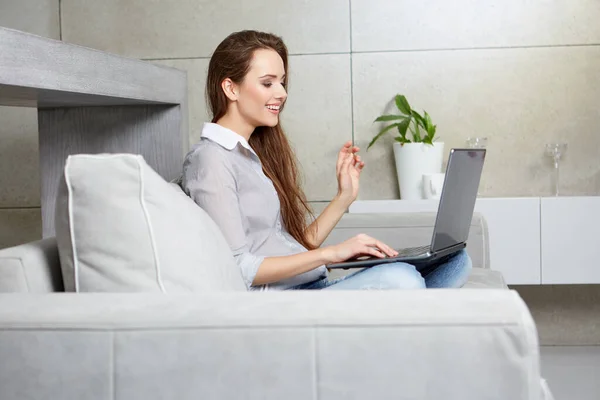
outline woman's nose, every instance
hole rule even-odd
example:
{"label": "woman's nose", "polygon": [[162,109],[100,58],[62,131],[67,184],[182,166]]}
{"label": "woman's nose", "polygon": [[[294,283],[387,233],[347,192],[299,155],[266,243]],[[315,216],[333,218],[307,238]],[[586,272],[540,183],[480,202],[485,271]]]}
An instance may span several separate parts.
{"label": "woman's nose", "polygon": [[280,87],[277,93],[276,92],[276,97],[279,99],[285,99],[287,96],[287,92],[285,88],[286,87],[281,86]]}

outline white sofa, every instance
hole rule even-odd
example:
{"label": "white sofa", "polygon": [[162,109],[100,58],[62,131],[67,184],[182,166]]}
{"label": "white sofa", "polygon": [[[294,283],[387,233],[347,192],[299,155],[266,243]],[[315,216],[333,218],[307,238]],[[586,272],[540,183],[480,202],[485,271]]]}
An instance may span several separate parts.
{"label": "white sofa", "polygon": [[[487,252],[487,233],[482,216],[474,215],[468,247],[476,263],[465,289],[379,292],[321,292],[169,294],[135,293],[60,293],[63,286],[55,238],[49,238],[0,251],[0,398],[5,399],[235,399],[246,398],[271,399],[551,399],[551,395],[539,373],[539,350],[537,334],[531,315],[517,292],[504,288],[501,276],[476,255]],[[332,235],[336,239],[360,232],[375,234],[385,230],[397,243],[414,241],[431,230],[433,218],[428,214],[367,215],[346,214]]]}
{"label": "white sofa", "polygon": [[[399,291],[315,291],[253,292],[227,286],[228,279],[205,272],[230,265],[228,260],[195,266],[202,271],[204,288],[211,288],[209,280],[218,280],[218,290],[192,289],[161,293],[141,286],[96,292],[82,282],[78,285],[89,292],[64,293],[66,278],[64,238],[49,238],[0,251],[0,399],[267,399],[491,399],[532,400],[551,399],[551,394],[540,374],[538,337],[532,315],[517,293],[507,288],[500,274],[490,269],[487,227],[481,215],[474,214],[467,248],[475,265],[468,283],[463,289]],[[345,214],[324,245],[335,243],[363,231],[395,247],[420,244],[430,239],[435,215],[429,214]],[[97,235],[98,227],[73,228],[71,220],[71,235]],[[62,235],[60,215],[80,218],[81,210],[64,213],[57,209],[57,235]],[[102,176],[116,177],[105,172],[93,177],[93,188],[104,194]],[[156,197],[147,202],[146,215],[153,217],[153,207],[162,208]],[[125,229],[114,216],[104,229]],[[78,205],[83,185],[70,198],[70,205]],[[162,261],[162,273],[180,267]],[[141,247],[140,238],[130,244],[132,253]],[[82,246],[77,256],[83,259],[87,250]],[[110,218],[106,209],[97,218]],[[86,279],[83,268],[76,279]],[[71,175],[71,185],[77,185],[77,179]],[[178,223],[175,217],[161,221]],[[155,249],[166,252],[157,241]],[[108,240],[98,248],[112,246]],[[146,181],[145,191],[153,186]]]}

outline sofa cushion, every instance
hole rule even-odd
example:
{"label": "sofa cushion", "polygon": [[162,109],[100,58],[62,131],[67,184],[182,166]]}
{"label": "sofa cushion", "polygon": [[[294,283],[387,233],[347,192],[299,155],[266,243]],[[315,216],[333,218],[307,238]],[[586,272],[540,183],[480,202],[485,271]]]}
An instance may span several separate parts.
{"label": "sofa cushion", "polygon": [[167,182],[146,163],[142,156],[130,154],[102,154],[98,155],[73,155],[68,157],[58,191],[55,227],[65,291],[94,292],[151,291],[168,292],[202,292],[246,289],[227,242],[213,220],[176,185]]}

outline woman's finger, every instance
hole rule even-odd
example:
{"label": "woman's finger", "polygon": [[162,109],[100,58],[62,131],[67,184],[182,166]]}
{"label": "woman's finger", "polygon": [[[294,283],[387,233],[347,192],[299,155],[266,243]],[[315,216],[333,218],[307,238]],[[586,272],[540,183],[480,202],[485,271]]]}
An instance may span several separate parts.
{"label": "woman's finger", "polygon": [[347,169],[347,173],[350,173],[352,168],[354,168],[355,162],[353,157],[350,157],[349,161],[348,162]]}
{"label": "woman's finger", "polygon": [[389,256],[390,256],[395,253],[394,252],[390,247],[384,243],[382,243],[378,240],[376,245],[378,249]]}
{"label": "woman's finger", "polygon": [[338,154],[338,157],[336,165],[336,173],[339,173],[339,169],[340,169],[346,156],[349,152],[349,149],[351,145],[351,141],[349,139],[342,147]]}
{"label": "woman's finger", "polygon": [[365,254],[366,253],[372,255],[379,258],[385,258],[385,254],[382,252],[372,247],[368,246],[366,246]]}
{"label": "woman's finger", "polygon": [[393,256],[397,255],[397,252],[389,246],[378,240],[369,236],[366,236],[365,240],[365,244],[370,247],[372,248],[376,248],[380,250],[389,256]]}
{"label": "woman's finger", "polygon": [[353,163],[354,157],[351,153],[347,153],[349,154],[345,157],[343,165],[346,167],[347,167]]}
{"label": "woman's finger", "polygon": [[347,156],[342,159],[342,162],[339,168],[338,169],[337,174],[338,180],[343,174],[347,173],[349,162],[350,157]]}
{"label": "woman's finger", "polygon": [[350,163],[346,161],[345,161],[342,166],[340,172],[340,177],[344,175],[348,175],[349,173]]}
{"label": "woman's finger", "polygon": [[389,256],[393,256],[397,255],[397,252],[393,249],[391,248],[387,245],[383,243],[378,241],[377,243],[377,247],[387,254]]}
{"label": "woman's finger", "polygon": [[336,164],[336,174],[339,174],[341,168],[344,161],[344,155],[340,152],[338,156],[338,158]]}
{"label": "woman's finger", "polygon": [[340,175],[339,174],[344,165],[344,164],[346,161],[348,156],[346,152],[345,154],[340,153],[336,166],[336,174]]}

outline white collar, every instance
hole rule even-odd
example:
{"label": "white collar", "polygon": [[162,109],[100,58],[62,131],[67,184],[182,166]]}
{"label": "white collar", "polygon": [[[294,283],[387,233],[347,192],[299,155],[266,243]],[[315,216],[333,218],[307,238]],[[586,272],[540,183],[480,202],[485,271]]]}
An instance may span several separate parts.
{"label": "white collar", "polygon": [[201,137],[205,137],[215,142],[228,150],[233,150],[239,142],[244,147],[255,155],[257,155],[244,137],[229,129],[215,123],[208,122],[204,124]]}

